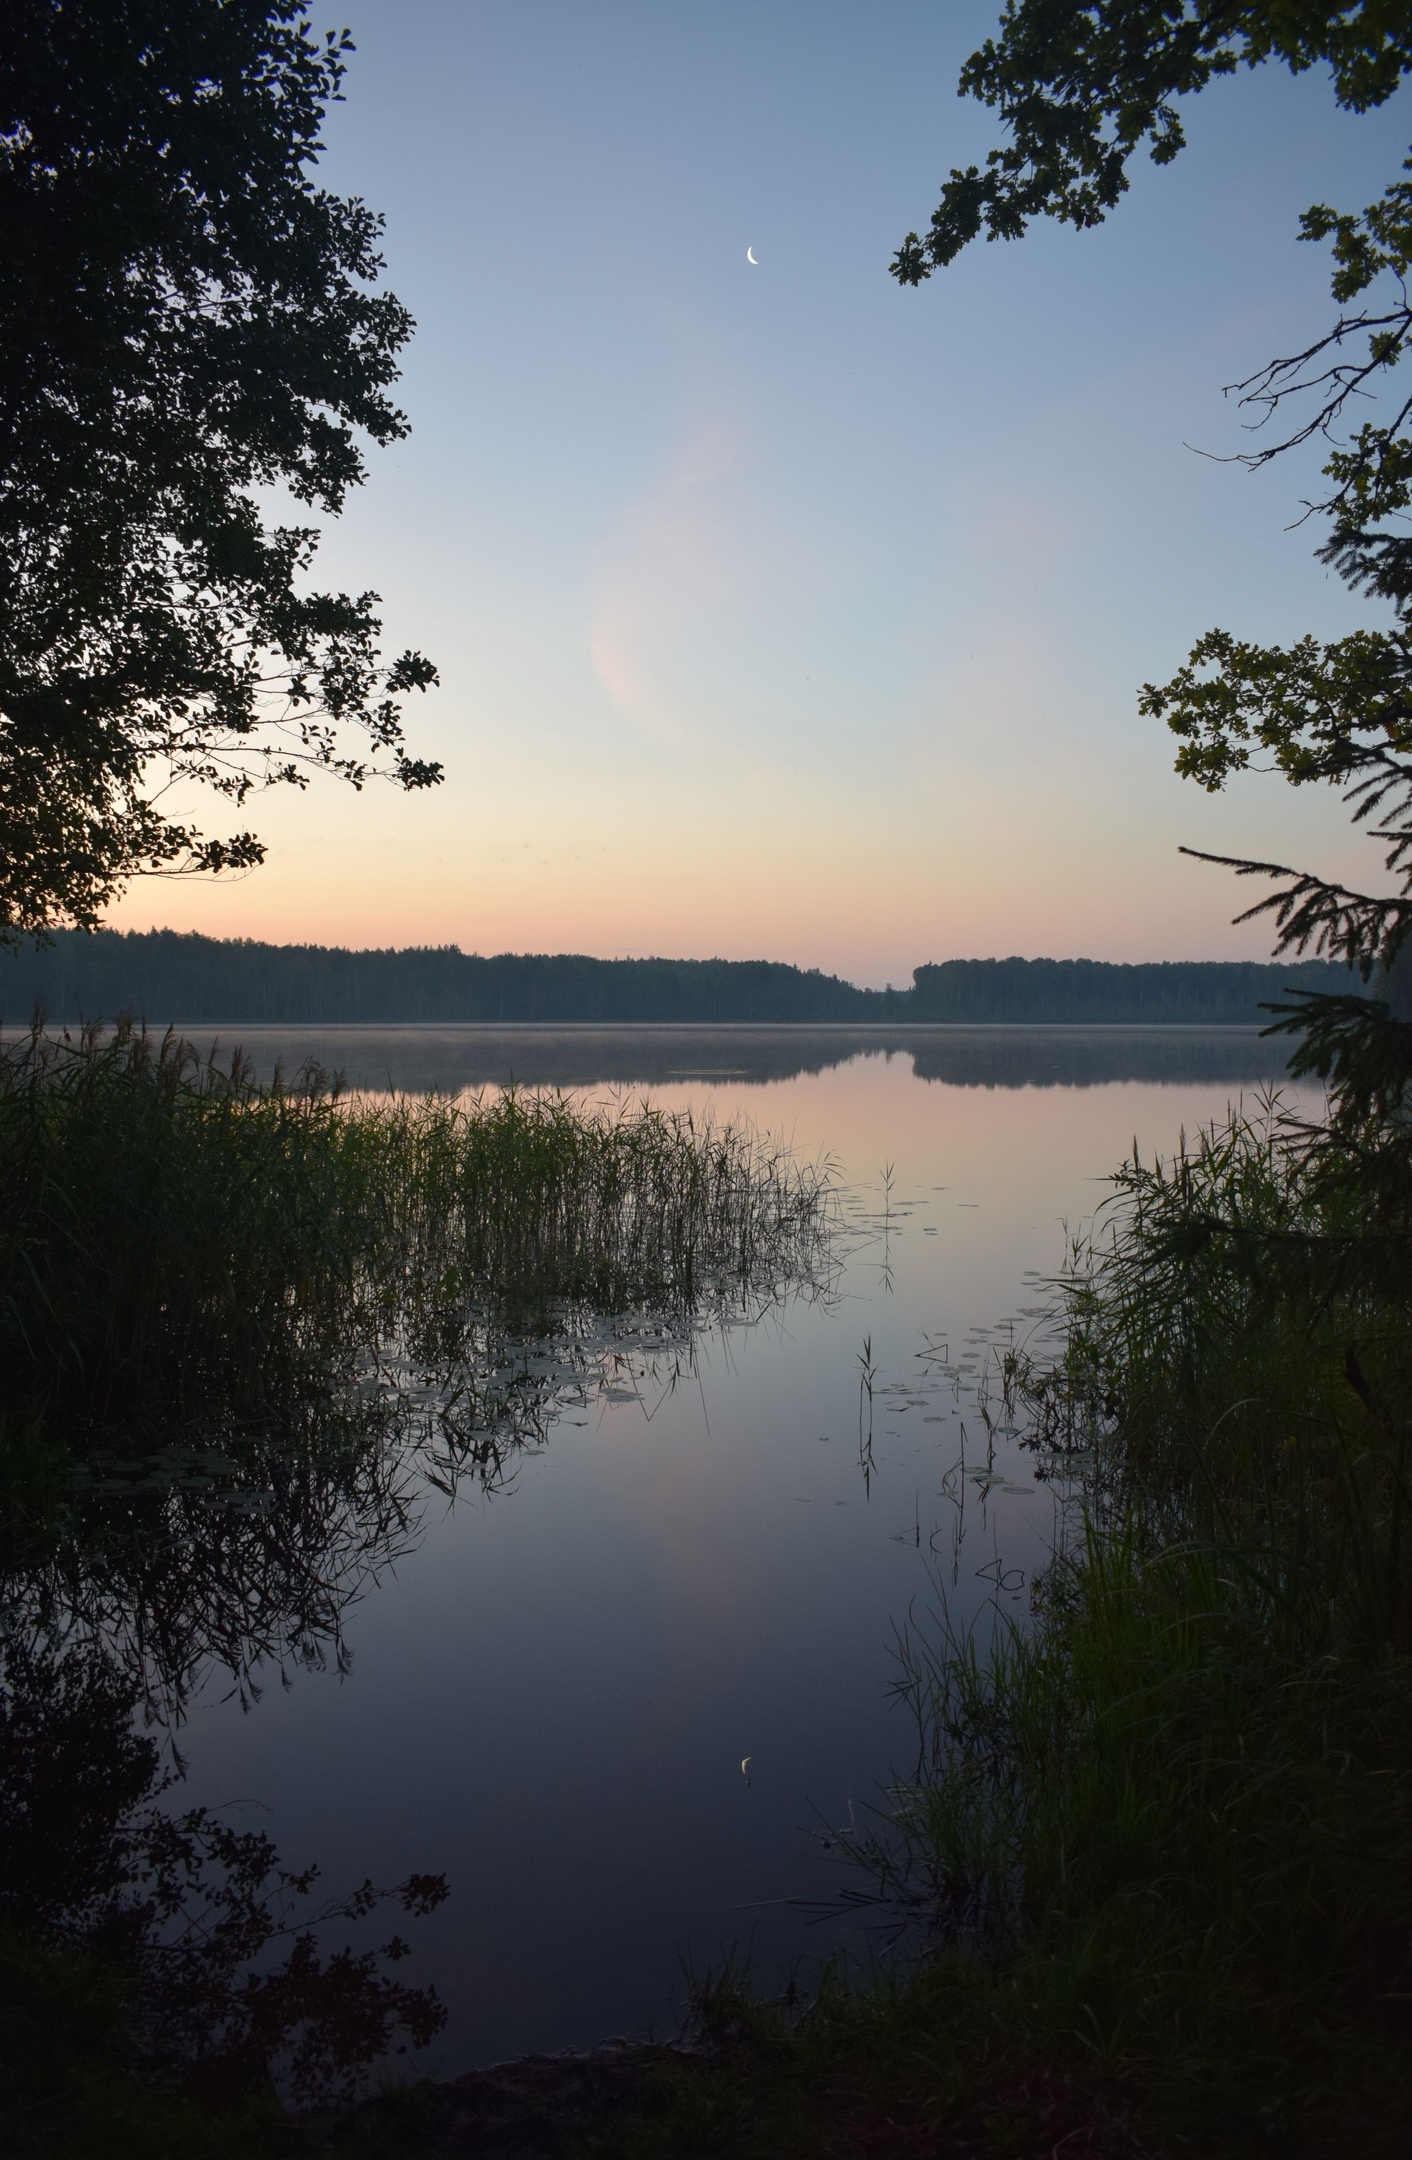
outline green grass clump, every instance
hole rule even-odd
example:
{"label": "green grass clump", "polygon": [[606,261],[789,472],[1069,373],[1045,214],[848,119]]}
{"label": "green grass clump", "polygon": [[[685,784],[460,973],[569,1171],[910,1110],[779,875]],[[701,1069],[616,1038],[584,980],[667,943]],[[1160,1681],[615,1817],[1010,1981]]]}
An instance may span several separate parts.
{"label": "green grass clump", "polygon": [[707,1127],[639,1103],[591,1105],[552,1095],[344,1100],[321,1072],[260,1088],[239,1059],[201,1061],[187,1044],[125,1025],[58,1039],[38,1029],[0,1055],[0,1356],[15,1385],[54,1412],[111,1421],[203,1402],[255,1417],[343,1380],[395,1348],[422,1362],[453,1359],[476,1315],[530,1330],[570,1304],[608,1312],[647,1306],[684,1317],[710,1305],[729,1311],[809,1272],[823,1225],[825,1183],[743,1129]]}
{"label": "green grass clump", "polygon": [[229,1070],[201,1064],[185,1045],[124,1026],[105,1039],[90,1029],[76,1042],[35,1032],[0,1055],[0,1355],[17,1382],[55,1411],[117,1417],[145,1402],[170,1403],[210,1392],[252,1408],[297,1388],[320,1353],[347,1346],[368,1329],[369,1272],[379,1230],[366,1153],[317,1084],[260,1092],[234,1060]]}

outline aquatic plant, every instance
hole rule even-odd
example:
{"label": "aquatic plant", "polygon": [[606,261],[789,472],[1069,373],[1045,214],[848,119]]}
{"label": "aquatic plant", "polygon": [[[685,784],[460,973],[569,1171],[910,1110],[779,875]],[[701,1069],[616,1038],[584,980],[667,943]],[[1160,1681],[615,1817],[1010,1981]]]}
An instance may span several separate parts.
{"label": "aquatic plant", "polygon": [[126,1026],[69,1040],[37,1029],[0,1057],[0,1344],[11,1386],[0,1412],[0,1586],[13,1635],[35,1643],[100,1642],[151,1714],[171,1720],[213,1665],[248,1700],[276,1673],[343,1661],[345,1612],[419,1536],[428,1491],[503,1485],[568,1404],[585,1402],[625,1366],[669,1384],[690,1365],[695,1331],[708,1321],[750,1318],[791,1290],[816,1291],[830,1279],[829,1182],[743,1127],[718,1127],[623,1098],[597,1104],[519,1091],[465,1098],[347,1097],[317,1070],[260,1089],[238,1058],[199,1060],[185,1044]]}
{"label": "aquatic plant", "polygon": [[[544,1443],[557,1410],[630,1366],[673,1377],[704,1321],[752,1318],[782,1294],[828,1280],[829,1181],[743,1127],[715,1127],[629,1099],[592,1103],[519,1091],[463,1099],[348,1097],[316,1068],[260,1088],[237,1053],[222,1062],[126,1023],[69,1037],[37,1026],[0,1054],[0,1351],[9,1385],[0,1413],[0,1725],[6,1769],[0,1863],[0,2000],[17,2032],[34,2022],[11,1998],[42,2002],[64,2045],[0,2050],[0,2083],[39,2140],[113,2112],[137,2126],[124,2149],[243,2151],[269,2127],[249,2094],[310,2091],[355,2078],[396,2037],[420,2045],[441,2019],[433,1996],[387,1977],[372,1951],[317,1947],[321,1927],[364,1921],[380,1897],[366,1887],[321,1907],[263,1838],[199,1810],[172,1814],[155,1741],[132,1720],[179,1722],[192,1691],[215,1665],[248,1701],[274,1673],[343,1660],[346,1608],[417,1538],[428,1489],[504,1483],[524,1449]],[[443,1894],[439,1878],[411,1877],[392,1894],[420,1912]],[[215,2117],[189,2107],[191,2077],[223,2094]]]}
{"label": "aquatic plant", "polygon": [[0,1352],[17,1388],[57,1414],[167,1428],[172,1412],[215,1403],[236,1416],[269,1417],[399,1355],[423,1365],[452,1363],[478,1326],[533,1330],[564,1309],[659,1310],[677,1315],[746,1311],[817,1268],[827,1224],[827,1180],[743,1127],[706,1125],[628,1098],[602,1104],[518,1091],[458,1099],[342,1097],[337,1082],[314,1067],[262,1089],[236,1052],[223,1063],[125,1022],[109,1033],[87,1027],[75,1038],[35,1028],[0,1054]]}

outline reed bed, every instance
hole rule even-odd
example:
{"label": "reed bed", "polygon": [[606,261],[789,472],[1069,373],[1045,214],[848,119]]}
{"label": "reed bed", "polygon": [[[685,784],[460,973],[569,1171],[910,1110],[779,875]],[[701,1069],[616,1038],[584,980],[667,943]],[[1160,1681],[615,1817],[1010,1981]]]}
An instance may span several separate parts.
{"label": "reed bed", "polygon": [[8,1385],[0,1405],[0,1597],[25,1640],[102,1646],[152,1716],[174,1724],[213,1667],[244,1696],[295,1666],[342,1662],[345,1612],[418,1539],[429,1494],[507,1485],[562,1411],[624,1377],[670,1385],[688,1368],[700,1326],[752,1317],[785,1293],[817,1291],[831,1277],[831,1184],[743,1126],[721,1128],[626,1099],[597,1104],[517,1091],[466,1098],[346,1097],[317,1070],[261,1089],[238,1059],[200,1061],[182,1042],[126,1027],[67,1040],[36,1030],[0,1057],[0,1349]]}
{"label": "reed bed", "polygon": [[532,1330],[565,1304],[610,1313],[645,1307],[679,1319],[705,1310],[722,1316],[817,1278],[826,1257],[832,1195],[826,1173],[799,1164],[786,1150],[744,1125],[721,1125],[625,1096],[590,1105],[572,1097],[515,1090],[458,1101],[403,1098],[386,1105],[360,1105],[357,1114],[383,1148],[387,1189],[405,1230],[410,1312],[435,1313],[494,1296],[501,1311]]}
{"label": "reed bed", "polygon": [[397,1353],[422,1364],[451,1360],[488,1312],[504,1327],[533,1330],[567,1308],[729,1314],[817,1273],[828,1241],[829,1181],[742,1126],[711,1126],[629,1099],[601,1105],[518,1091],[472,1098],[347,1098],[317,1069],[260,1088],[240,1059],[202,1061],[185,1043],[124,1024],[108,1035],[87,1028],[75,1040],[36,1028],[0,1056],[0,1355],[22,1388],[53,1410],[105,1419],[169,1414],[199,1401],[259,1417]]}
{"label": "reed bed", "polygon": [[1002,1358],[1006,1404],[1051,1473],[1070,1480],[1069,1528],[1024,1625],[994,1613],[983,1634],[952,1631],[943,1612],[902,1636],[900,1691],[917,1722],[918,1762],[875,1827],[851,1846],[880,1908],[931,1954],[914,1988],[932,2001],[962,1960],[992,2012],[1007,2003],[1008,2044],[1139,2096],[1149,2128],[1204,2153],[1402,2151],[1412,2092],[1412,1591],[1407,1564],[1412,1363],[1404,1212],[1370,1204],[1370,1147],[1381,1155],[1372,1181],[1385,1200],[1397,1188],[1404,1132],[1299,1124],[1273,1098],[1198,1135],[1167,1162],[1125,1164],[1096,1230],[1073,1251],[1052,1318],[1058,1350]]}
{"label": "reed bed", "polygon": [[1242,1638],[1284,1656],[1378,1663],[1412,1654],[1412,1329],[1412,1147],[1400,1124],[1380,1130],[1306,1126],[1270,1098],[1183,1142],[1171,1160],[1123,1165],[1111,1200],[1058,1288],[1059,1357],[1009,1355],[1002,1386],[1048,1465],[1076,1452],[1090,1528],[1138,1538],[1140,1551],[1219,1559],[1225,1600],[1239,1602]]}

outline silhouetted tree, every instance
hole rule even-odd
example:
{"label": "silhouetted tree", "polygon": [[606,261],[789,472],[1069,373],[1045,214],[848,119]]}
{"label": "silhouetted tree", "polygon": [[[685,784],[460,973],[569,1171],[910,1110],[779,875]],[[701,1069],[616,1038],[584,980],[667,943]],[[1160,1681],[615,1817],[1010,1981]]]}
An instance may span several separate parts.
{"label": "silhouetted tree", "polygon": [[361,202],[318,189],[311,175],[327,103],[339,97],[349,37],[310,33],[303,0],[9,0],[0,45],[0,939],[65,920],[88,928],[129,876],[251,866],[264,851],[250,831],[210,840],[163,803],[173,781],[197,780],[242,806],[254,791],[328,770],[359,787],[376,771],[411,789],[434,784],[442,769],[405,753],[398,698],[437,679],[417,653],[382,664],[375,594],[315,593],[305,583],[317,529],[264,523],[256,492],[282,486],[300,503],[334,515],[365,472],[358,436],[386,445],[407,431],[387,392],[412,320],[394,295],[377,289],[381,220]]}
{"label": "silhouetted tree", "polygon": [[[1369,976],[1392,964],[1412,933],[1412,541],[1401,527],[1412,500],[1412,401],[1396,371],[1412,345],[1412,182],[1399,178],[1361,215],[1315,204],[1302,215],[1301,238],[1332,243],[1335,322],[1300,351],[1275,359],[1232,389],[1273,436],[1239,461],[1255,468],[1316,437],[1329,440],[1328,493],[1308,509],[1328,521],[1319,554],[1354,587],[1391,604],[1393,623],[1325,643],[1310,635],[1287,647],[1251,645],[1218,628],[1205,634],[1170,683],[1144,686],[1139,709],[1163,719],[1182,740],[1176,769],[1213,792],[1262,752],[1296,785],[1322,780],[1344,786],[1356,820],[1370,820],[1398,890],[1373,896],[1280,864],[1216,857],[1240,874],[1275,879],[1278,888],[1238,919],[1274,912],[1278,951],[1330,953]],[[1383,105],[1412,67],[1412,6],[1405,0],[1286,5],[1281,0],[1011,0],[1000,31],[965,63],[959,88],[997,109],[1010,137],[983,166],[951,171],[925,237],[909,232],[891,267],[902,284],[919,284],[976,237],[1015,238],[1040,214],[1088,228],[1101,222],[1127,189],[1127,162],[1144,143],[1156,163],[1171,162],[1185,142],[1175,101],[1219,76],[1276,59],[1297,73],[1326,64],[1339,105],[1359,113]],[[1394,1066],[1412,1081],[1412,1035],[1363,999],[1311,998],[1285,1009],[1285,1025],[1306,1035],[1295,1067],[1345,1077],[1373,1057],[1383,1098]],[[1391,401],[1382,414],[1342,429],[1351,402],[1384,391]],[[1412,1019],[1402,986],[1412,948],[1392,977],[1393,1008]]]}

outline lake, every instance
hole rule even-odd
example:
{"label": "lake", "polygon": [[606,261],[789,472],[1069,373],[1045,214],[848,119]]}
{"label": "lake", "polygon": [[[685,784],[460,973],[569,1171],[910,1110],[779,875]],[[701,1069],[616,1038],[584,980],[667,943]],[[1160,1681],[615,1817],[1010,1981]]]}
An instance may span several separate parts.
{"label": "lake", "polygon": [[818,1833],[860,1818],[910,1752],[907,1720],[890,1699],[896,1629],[946,1596],[954,1615],[1023,1610],[1052,1535],[1055,1498],[1013,1444],[988,1452],[967,1381],[1006,1325],[1027,1326],[1075,1228],[1094,1214],[1108,1174],[1133,1145],[1157,1151],[1280,1076],[1283,1055],[1252,1030],[880,1029],[230,1029],[263,1073],[315,1059],[361,1089],[524,1085],[649,1092],[661,1103],[746,1118],[834,1168],[841,1196],[837,1273],[744,1324],[699,1337],[689,1355],[636,1338],[606,1339],[583,1387],[559,1392],[541,1434],[489,1485],[446,1492],[425,1475],[374,1525],[351,1521],[306,1651],[267,1664],[258,1695],[211,1669],[175,1735],[187,1771],[178,1804],[207,1803],[271,1834],[289,1865],[317,1858],[327,1887],[433,1869],[451,1877],[451,1902],[416,1927],[408,1978],[435,1981],[452,2014],[431,2062],[440,2075],[525,2052],[674,2027],[683,1999],[682,1969],[749,1946],[763,1982],[858,1936],[812,1909],[844,1885]]}

